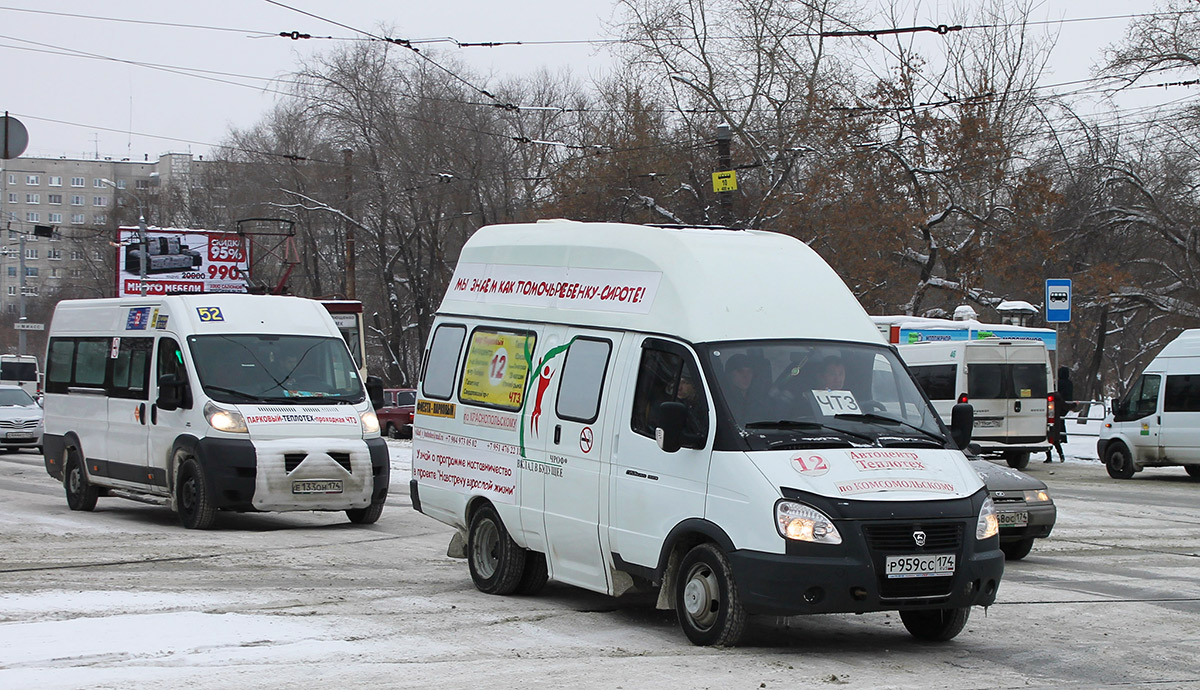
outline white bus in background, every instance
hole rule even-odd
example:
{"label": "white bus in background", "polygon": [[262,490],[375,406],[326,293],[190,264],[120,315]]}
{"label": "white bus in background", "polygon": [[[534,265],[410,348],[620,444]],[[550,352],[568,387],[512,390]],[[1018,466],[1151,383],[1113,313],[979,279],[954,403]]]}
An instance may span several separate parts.
{"label": "white bus in background", "polygon": [[1200,478],[1200,329],[1185,330],[1153,359],[1124,395],[1113,403],[1111,411],[1102,428],[1097,443],[1097,451],[1111,478],[1128,479],[1145,467],[1183,466],[1190,477]]}
{"label": "white bus in background", "polygon": [[36,399],[40,396],[42,387],[41,382],[41,374],[38,359],[35,355],[18,355],[6,354],[0,356],[0,383],[18,385],[32,397]]}
{"label": "white bus in background", "polygon": [[43,447],[46,472],[63,482],[71,510],[92,511],[101,496],[112,496],[171,506],[185,527],[200,529],[211,527],[218,511],[344,511],[352,522],[369,525],[379,518],[387,495],[390,473],[388,452],[356,365],[329,314],[317,301],[295,297],[211,293],[162,297],[66,300],[57,304],[48,337]]}

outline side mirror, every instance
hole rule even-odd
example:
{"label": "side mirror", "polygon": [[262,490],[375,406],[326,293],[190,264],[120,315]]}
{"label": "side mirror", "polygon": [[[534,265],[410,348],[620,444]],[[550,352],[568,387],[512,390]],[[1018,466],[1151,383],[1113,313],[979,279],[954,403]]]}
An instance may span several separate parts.
{"label": "side mirror", "polygon": [[655,429],[655,439],[660,449],[668,453],[677,452],[682,446],[683,434],[687,413],[687,406],[681,402],[665,402],[659,404],[654,410],[652,424]]}
{"label": "side mirror", "polygon": [[187,380],[172,374],[167,374],[160,377],[158,381],[159,396],[155,403],[159,409],[170,411],[181,408],[191,408],[191,398]]}
{"label": "side mirror", "polygon": [[374,409],[377,410],[384,407],[384,399],[383,394],[384,386],[381,378],[377,376],[367,376],[365,383],[367,394]]}
{"label": "side mirror", "polygon": [[973,429],[973,406],[969,403],[959,403],[954,405],[952,409],[950,431],[955,442],[960,449],[966,449],[971,440]]}

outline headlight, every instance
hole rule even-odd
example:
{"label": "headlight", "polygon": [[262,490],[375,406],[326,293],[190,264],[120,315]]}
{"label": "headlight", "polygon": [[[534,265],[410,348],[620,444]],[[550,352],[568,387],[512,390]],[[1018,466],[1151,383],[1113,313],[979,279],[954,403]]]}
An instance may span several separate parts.
{"label": "headlight", "polygon": [[204,408],[204,415],[210,426],[216,430],[233,433],[247,433],[248,431],[245,419],[240,412],[223,409],[208,401]]}
{"label": "headlight", "polygon": [[1028,490],[1023,492],[1025,502],[1028,504],[1041,503],[1050,503],[1051,500],[1046,489],[1039,489],[1037,490]]}
{"label": "headlight", "polygon": [[366,434],[378,433],[380,428],[376,413],[370,410],[369,410],[361,414],[361,420],[363,431]]}
{"label": "headlight", "polygon": [[840,534],[830,518],[818,510],[806,504],[792,501],[778,501],[775,508],[777,530],[783,538],[799,541],[828,544],[840,544],[842,540]]}
{"label": "headlight", "polygon": [[977,522],[976,536],[977,540],[982,540],[990,538],[998,534],[999,528],[999,523],[992,499],[990,497],[985,499],[980,511]]}

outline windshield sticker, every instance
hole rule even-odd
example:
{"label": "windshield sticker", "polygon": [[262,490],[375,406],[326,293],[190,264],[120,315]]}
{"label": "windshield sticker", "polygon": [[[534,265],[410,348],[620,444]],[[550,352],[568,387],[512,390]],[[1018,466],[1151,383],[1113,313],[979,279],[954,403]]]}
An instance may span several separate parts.
{"label": "windshield sticker", "polygon": [[851,451],[849,455],[857,468],[861,471],[912,470],[928,470],[928,465],[919,458],[918,454],[912,452],[896,451]]}
{"label": "windshield sticker", "polygon": [[811,390],[822,416],[833,416],[839,414],[860,414],[861,410],[852,392],[847,390]]}
{"label": "windshield sticker", "polygon": [[150,318],[150,307],[138,307],[129,309],[127,319],[125,330],[146,330],[148,326]]}
{"label": "windshield sticker", "polygon": [[944,481],[925,479],[907,479],[885,478],[837,483],[836,486],[840,494],[845,495],[894,491],[924,491],[940,493],[956,493],[954,484]]}
{"label": "windshield sticker", "polygon": [[829,466],[825,459],[819,455],[807,455],[799,454],[793,456],[790,461],[792,468],[799,473],[808,476],[821,476],[825,474],[829,471]]}

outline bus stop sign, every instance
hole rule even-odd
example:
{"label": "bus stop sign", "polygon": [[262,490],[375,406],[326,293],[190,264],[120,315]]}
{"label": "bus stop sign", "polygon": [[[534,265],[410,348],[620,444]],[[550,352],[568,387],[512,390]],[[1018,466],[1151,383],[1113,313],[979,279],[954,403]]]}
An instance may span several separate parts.
{"label": "bus stop sign", "polygon": [[1071,321],[1071,301],[1072,283],[1071,279],[1047,279],[1045,286],[1045,319],[1047,323],[1064,323]]}

